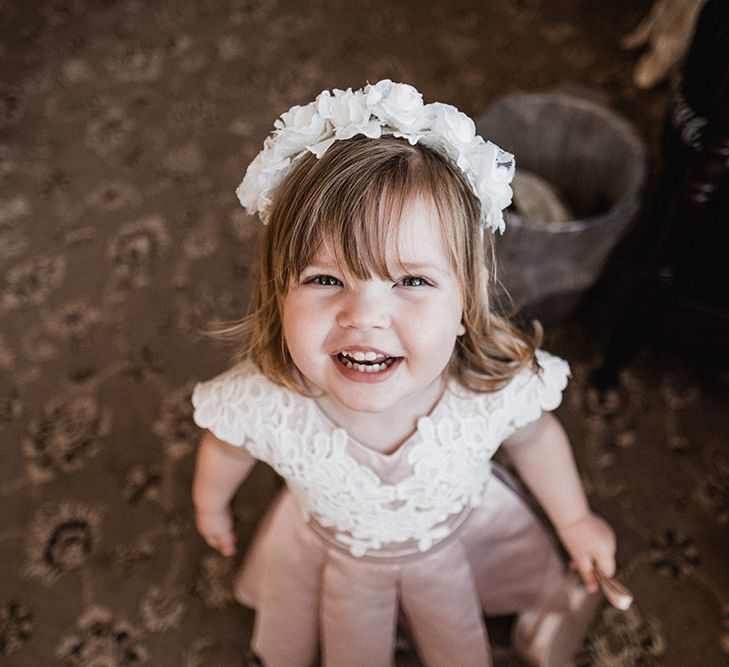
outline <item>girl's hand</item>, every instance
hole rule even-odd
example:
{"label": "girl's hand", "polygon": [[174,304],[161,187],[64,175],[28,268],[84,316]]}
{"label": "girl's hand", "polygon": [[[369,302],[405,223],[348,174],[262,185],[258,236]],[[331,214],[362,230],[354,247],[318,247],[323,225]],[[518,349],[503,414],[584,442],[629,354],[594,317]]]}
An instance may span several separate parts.
{"label": "girl's hand", "polygon": [[228,557],[234,555],[236,551],[236,541],[233,526],[232,515],[230,510],[227,506],[224,510],[214,511],[197,509],[195,513],[195,521],[197,529],[209,546],[217,550],[224,556]]}
{"label": "girl's hand", "polygon": [[593,567],[596,563],[606,576],[613,576],[615,572],[615,558],[616,542],[615,535],[611,527],[600,517],[590,512],[574,522],[564,527],[556,527],[562,542],[572,559],[570,566],[578,570],[589,592],[596,592],[598,584],[593,572]]}

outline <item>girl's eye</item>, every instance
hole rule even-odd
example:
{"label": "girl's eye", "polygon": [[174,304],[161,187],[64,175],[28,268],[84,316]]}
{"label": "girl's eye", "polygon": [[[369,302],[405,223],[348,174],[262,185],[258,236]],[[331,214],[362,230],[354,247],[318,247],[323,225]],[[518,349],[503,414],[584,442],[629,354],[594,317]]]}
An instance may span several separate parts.
{"label": "girl's eye", "polygon": [[406,276],[399,281],[399,284],[405,287],[419,287],[426,286],[430,284],[426,279],[418,276]]}
{"label": "girl's eye", "polygon": [[310,278],[305,281],[306,284],[313,284],[323,286],[331,287],[338,286],[342,286],[342,283],[339,279],[329,275],[318,275]]}

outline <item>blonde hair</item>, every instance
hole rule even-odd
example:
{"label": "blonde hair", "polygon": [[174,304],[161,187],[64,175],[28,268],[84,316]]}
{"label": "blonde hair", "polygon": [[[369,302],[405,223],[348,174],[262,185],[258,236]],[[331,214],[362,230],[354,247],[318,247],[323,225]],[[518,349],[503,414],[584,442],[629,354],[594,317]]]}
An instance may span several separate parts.
{"label": "blonde hair", "polygon": [[238,357],[250,357],[271,381],[309,396],[289,355],[283,329],[283,302],[291,281],[297,278],[325,242],[330,247],[346,279],[369,279],[373,273],[382,279],[392,279],[387,268],[386,242],[398,225],[404,205],[418,198],[432,202],[439,218],[444,244],[462,293],[464,334],[458,338],[446,372],[467,388],[485,392],[501,388],[523,367],[537,368],[535,350],[541,341],[541,329],[537,323],[533,335],[526,334],[492,311],[489,286],[493,256],[490,233],[483,238],[479,227],[480,204],[458,168],[434,151],[391,136],[374,139],[359,137],[335,142],[319,160],[309,153],[300,158],[275,192],[261,246],[259,282],[255,310],[243,320],[216,333],[244,342]]}

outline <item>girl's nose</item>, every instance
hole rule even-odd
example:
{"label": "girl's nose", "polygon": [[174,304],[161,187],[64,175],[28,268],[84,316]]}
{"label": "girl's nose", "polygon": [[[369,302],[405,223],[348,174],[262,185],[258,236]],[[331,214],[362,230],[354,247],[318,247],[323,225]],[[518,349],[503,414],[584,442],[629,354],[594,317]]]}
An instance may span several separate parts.
{"label": "girl's nose", "polygon": [[382,295],[376,295],[374,291],[358,290],[347,295],[343,300],[336,318],[337,324],[342,327],[362,329],[387,328],[390,323],[390,318]]}

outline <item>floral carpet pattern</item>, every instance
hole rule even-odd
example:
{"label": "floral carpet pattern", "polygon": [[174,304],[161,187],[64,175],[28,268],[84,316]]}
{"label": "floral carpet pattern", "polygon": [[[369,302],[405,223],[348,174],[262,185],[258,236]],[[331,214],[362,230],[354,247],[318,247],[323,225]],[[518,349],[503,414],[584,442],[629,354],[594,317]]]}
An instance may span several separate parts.
{"label": "floral carpet pattern", "polygon": [[[98,0],[0,0],[0,639],[0,665],[70,667],[244,665],[253,614],[233,602],[229,589],[237,559],[226,560],[206,547],[193,527],[189,492],[197,430],[192,422],[189,398],[193,384],[226,368],[231,352],[201,333],[211,321],[242,315],[256,274],[257,222],[245,215],[232,194],[246,165],[258,150],[276,115],[326,88],[355,86],[386,77],[412,83],[430,100],[448,101],[475,116],[502,94],[578,83],[592,88],[633,121],[655,153],[667,89],[639,93],[630,82],[635,56],[620,49],[619,41],[649,10],[649,2],[584,3],[577,0],[454,0],[448,3],[261,0]],[[636,604],[626,614],[605,608],[577,658],[577,665],[729,666],[729,471],[727,377],[707,378],[644,353],[622,373],[620,388],[601,396],[590,386],[590,371],[600,364],[602,348],[578,317],[550,329],[548,348],[569,358],[574,377],[559,412],[573,440],[591,502],[617,527],[621,579],[636,592]],[[241,552],[280,482],[271,471],[260,465],[234,501]],[[521,665],[510,646],[494,636],[498,667]],[[419,664],[404,636],[399,642],[398,665]]]}

